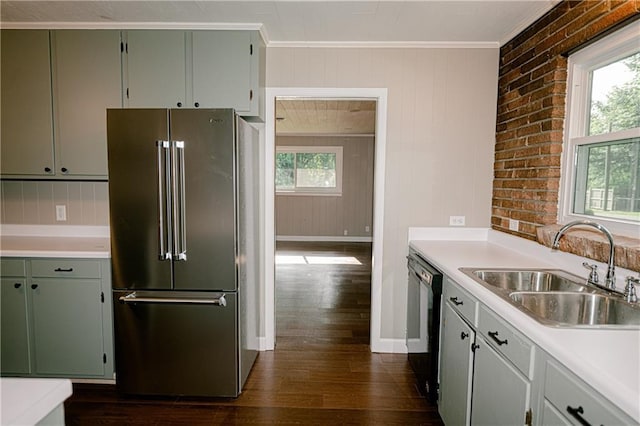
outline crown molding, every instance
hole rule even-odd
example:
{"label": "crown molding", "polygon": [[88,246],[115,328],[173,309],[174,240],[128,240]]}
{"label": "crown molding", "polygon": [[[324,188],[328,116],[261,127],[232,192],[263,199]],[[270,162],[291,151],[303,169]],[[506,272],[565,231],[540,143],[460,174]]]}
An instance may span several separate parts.
{"label": "crown molding", "polygon": [[435,49],[440,48],[444,49],[459,48],[479,48],[496,49],[500,47],[499,42],[479,42],[465,41],[461,42],[453,41],[403,41],[395,42],[373,41],[328,41],[306,42],[301,41],[293,42],[286,42],[272,41],[267,44],[267,48],[388,48],[392,49],[405,48],[422,48]]}

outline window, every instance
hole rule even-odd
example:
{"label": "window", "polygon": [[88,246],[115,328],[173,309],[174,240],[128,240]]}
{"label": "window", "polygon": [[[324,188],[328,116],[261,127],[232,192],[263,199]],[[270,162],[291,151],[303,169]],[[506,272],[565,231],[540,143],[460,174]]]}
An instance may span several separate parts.
{"label": "window", "polygon": [[341,195],[342,189],[342,154],[343,148],[339,146],[278,146],[276,150],[276,161],[275,180],[276,192],[280,194],[307,195]]}
{"label": "window", "polygon": [[563,176],[564,180],[562,200],[563,207],[561,220],[593,219],[605,224],[613,231],[637,236],[640,228],[640,23],[636,22],[569,57],[569,90]]}

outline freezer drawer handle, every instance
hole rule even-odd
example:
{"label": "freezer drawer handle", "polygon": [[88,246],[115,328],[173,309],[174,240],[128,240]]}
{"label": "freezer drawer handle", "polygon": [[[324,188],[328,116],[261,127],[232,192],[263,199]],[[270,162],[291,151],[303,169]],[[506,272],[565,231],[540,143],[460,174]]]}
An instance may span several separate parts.
{"label": "freezer drawer handle", "polygon": [[224,293],[218,298],[209,299],[201,298],[178,298],[146,297],[138,297],[135,292],[125,296],[121,296],[118,300],[123,303],[129,303],[133,304],[138,303],[152,303],[175,304],[207,304],[225,307],[227,304]]}

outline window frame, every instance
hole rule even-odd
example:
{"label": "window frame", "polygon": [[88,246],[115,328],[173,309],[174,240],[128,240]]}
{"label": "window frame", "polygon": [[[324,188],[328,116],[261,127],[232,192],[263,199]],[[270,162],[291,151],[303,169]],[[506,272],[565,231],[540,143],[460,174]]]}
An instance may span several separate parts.
{"label": "window frame", "polygon": [[576,185],[576,171],[578,150],[579,146],[618,141],[640,137],[640,128],[636,128],[596,135],[588,135],[591,87],[590,75],[591,71],[626,57],[638,51],[640,43],[640,21],[636,21],[575,53],[568,57],[567,104],[563,145],[561,181],[559,203],[559,223],[566,223],[573,220],[594,220],[606,226],[611,232],[626,235],[640,235],[640,222],[573,213],[574,192]]}
{"label": "window frame", "polygon": [[[290,153],[294,154],[303,153],[316,153],[323,154],[327,153],[336,155],[336,186],[333,188],[327,188],[317,187],[313,188],[305,187],[297,187],[293,189],[279,189],[275,186],[276,195],[297,196],[342,196],[343,166],[343,146],[297,146],[281,145],[276,147],[276,151],[275,156],[281,153]],[[277,172],[277,165],[274,170]]]}

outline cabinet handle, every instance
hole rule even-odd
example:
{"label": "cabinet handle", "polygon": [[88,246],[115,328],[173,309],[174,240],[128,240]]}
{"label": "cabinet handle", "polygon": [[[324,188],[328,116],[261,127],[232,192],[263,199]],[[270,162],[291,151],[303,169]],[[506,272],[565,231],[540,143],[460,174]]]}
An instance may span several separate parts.
{"label": "cabinet handle", "polygon": [[463,305],[463,301],[459,301],[457,297],[450,297],[450,301],[453,303],[457,306]]}
{"label": "cabinet handle", "polygon": [[19,289],[20,288],[22,284],[20,283],[14,283],[14,287],[15,289]]}
{"label": "cabinet handle", "polygon": [[38,285],[39,284],[32,284],[31,287],[33,290],[37,289]]}
{"label": "cabinet handle", "polygon": [[73,272],[73,268],[61,268],[59,267],[54,269],[54,272]]}
{"label": "cabinet handle", "polygon": [[496,331],[492,332],[488,332],[488,335],[500,346],[507,344],[508,344],[508,340],[506,339],[502,340],[498,338],[498,334],[500,334]]}
{"label": "cabinet handle", "polygon": [[200,105],[199,102],[195,102],[194,105],[197,109]]}
{"label": "cabinet handle", "polygon": [[46,173],[50,173],[51,172],[51,168],[49,167],[45,167],[44,170]]}
{"label": "cabinet handle", "polygon": [[570,406],[567,406],[566,411],[574,417],[581,425],[586,426],[591,426],[591,424],[581,416],[584,414],[584,410],[582,406],[578,406],[577,408],[574,408]]}
{"label": "cabinet handle", "polygon": [[177,102],[177,106],[180,107],[182,107],[182,102]]}
{"label": "cabinet handle", "polygon": [[63,173],[67,173],[68,171],[69,170],[65,167],[62,167],[61,170]]}
{"label": "cabinet handle", "polygon": [[471,346],[471,351],[475,353],[476,350],[479,349],[480,345],[475,343],[474,342]]}
{"label": "cabinet handle", "polygon": [[469,333],[465,333],[464,331],[462,332],[461,332],[460,336],[461,340],[463,340],[467,337],[469,337]]}

